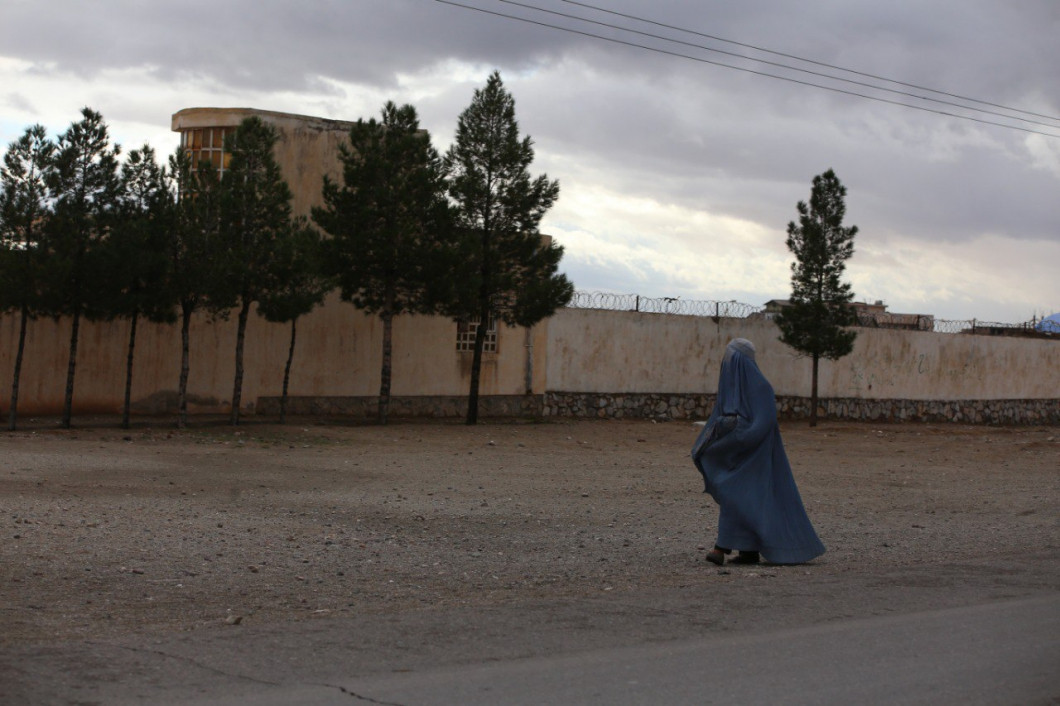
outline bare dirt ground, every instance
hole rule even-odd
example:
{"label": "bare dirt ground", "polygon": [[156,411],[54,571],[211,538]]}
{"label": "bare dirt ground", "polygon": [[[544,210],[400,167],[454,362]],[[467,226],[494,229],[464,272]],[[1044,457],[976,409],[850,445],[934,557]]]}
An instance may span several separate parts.
{"label": "bare dirt ground", "polygon": [[81,419],[74,430],[56,430],[53,420],[26,420],[26,428],[0,437],[0,665],[50,645],[230,631],[343,618],[398,621],[404,616],[524,608],[529,612],[579,601],[605,601],[612,611],[647,609],[681,593],[696,596],[701,605],[665,631],[736,629],[760,620],[797,623],[1047,593],[1060,587],[1060,428],[823,423],[814,430],[799,422],[782,424],[782,433],[808,511],[829,553],[805,566],[714,567],[703,560],[713,540],[716,511],[687,455],[697,429],[685,422],[606,421],[490,422],[474,427],[445,422],[398,422],[384,428],[305,419],[283,426],[253,420],[238,429],[205,420],[179,432],[164,419],[123,432],[111,419]]}

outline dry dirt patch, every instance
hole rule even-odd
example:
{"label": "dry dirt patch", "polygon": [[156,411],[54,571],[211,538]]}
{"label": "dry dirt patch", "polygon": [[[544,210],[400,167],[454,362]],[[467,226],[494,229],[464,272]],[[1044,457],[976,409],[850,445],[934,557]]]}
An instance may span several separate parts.
{"label": "dry dirt patch", "polygon": [[[899,591],[973,583],[985,598],[1055,590],[1060,578],[1060,430],[1054,427],[1020,428],[825,423],[812,431],[802,423],[783,424],[784,439],[809,513],[829,552],[807,567],[710,568],[702,558],[712,541],[716,512],[687,456],[695,431],[691,424],[633,421],[461,424],[412,422],[380,428],[307,420],[284,426],[252,422],[238,429],[208,424],[180,432],[159,424],[121,432],[108,420],[94,420],[96,426],[63,432],[46,425],[0,436],[0,644],[9,646],[153,631],[228,629],[231,625],[597,596],[617,596],[669,588],[755,585],[754,602],[812,593],[805,611],[821,611],[821,596],[843,581]],[[836,615],[857,613],[854,604],[830,606]]]}

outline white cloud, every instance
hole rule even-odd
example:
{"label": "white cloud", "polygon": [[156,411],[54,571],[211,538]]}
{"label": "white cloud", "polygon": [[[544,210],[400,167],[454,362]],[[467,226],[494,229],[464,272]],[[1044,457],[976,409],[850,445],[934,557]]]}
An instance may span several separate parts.
{"label": "white cloud", "polygon": [[[848,272],[859,298],[885,299],[895,309],[948,317],[1020,321],[1036,308],[1060,308],[1056,271],[1060,238],[1060,139],[1016,132],[757,76],[420,0],[362,0],[305,8],[229,0],[223,3],[190,0],[179,7],[119,0],[105,13],[81,1],[45,0],[50,31],[40,31],[42,3],[0,3],[0,148],[38,121],[56,135],[77,119],[84,105],[99,110],[127,151],[148,140],[164,156],[177,144],[168,126],[173,111],[193,106],[242,106],[352,120],[377,115],[385,100],[414,104],[440,151],[448,148],[458,116],[491,71],[497,68],[515,97],[521,129],[533,137],[539,155],[531,170],[561,181],[561,199],[542,227],[568,247],[564,266],[579,287],[759,303],[790,291],[785,229],[815,175],[833,167],[848,189],[847,221],[862,228]],[[1060,116],[1060,14],[1052,0],[1003,5],[989,0],[938,0],[927,5],[834,0],[796,6],[779,0],[704,6],[684,0],[612,0],[607,7],[679,26],[1050,116]],[[1033,128],[1060,135],[1060,119],[1039,118],[1050,126]],[[538,0],[541,6],[572,12],[569,2]],[[488,0],[467,0],[485,9],[504,9]]]}
{"label": "white cloud", "polygon": [[[682,296],[695,299],[730,300],[737,293],[757,293],[761,301],[745,302],[756,305],[785,292],[789,278],[788,260],[782,236],[751,222],[660,202],[648,197],[633,197],[599,187],[574,186],[561,192],[560,200],[543,225],[543,230],[555,236],[566,249],[566,258],[577,264],[571,272],[585,272],[586,281],[573,277],[579,289],[601,289],[652,296]],[[592,267],[599,267],[603,277],[593,278]]]}
{"label": "white cloud", "polygon": [[1016,241],[999,235],[984,235],[968,243],[930,243],[898,236],[861,244],[850,265],[848,273],[859,298],[885,300],[893,312],[930,314],[946,319],[972,319],[1008,322],[1025,321],[1033,315],[1060,310],[1060,277],[1038,263],[1060,263],[1060,241]]}

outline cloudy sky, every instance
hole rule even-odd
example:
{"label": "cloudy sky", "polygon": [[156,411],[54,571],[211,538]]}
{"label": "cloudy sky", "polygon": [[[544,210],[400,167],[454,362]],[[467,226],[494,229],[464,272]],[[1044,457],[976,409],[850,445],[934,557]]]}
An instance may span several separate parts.
{"label": "cloudy sky", "polygon": [[1060,310],[1060,4],[1053,0],[816,0],[811,3],[782,0],[588,0],[579,4],[562,0],[319,0],[187,0],[177,3],[4,0],[0,5],[0,143],[5,146],[37,121],[58,135],[88,106],[101,112],[126,151],[147,141],[165,156],[178,144],[169,128],[171,114],[185,107],[251,107],[349,120],[377,115],[385,100],[414,104],[440,151],[447,149],[459,114],[495,68],[515,98],[520,127],[537,146],[533,171],[561,181],[561,197],[542,227],[567,248],[563,267],[579,289],[761,304],[790,293],[786,226],[809,195],[812,178],[832,167],[848,190],[846,223],[860,227],[847,275],[859,300],[884,300],[892,311],[934,314],[938,318],[1016,322]]}

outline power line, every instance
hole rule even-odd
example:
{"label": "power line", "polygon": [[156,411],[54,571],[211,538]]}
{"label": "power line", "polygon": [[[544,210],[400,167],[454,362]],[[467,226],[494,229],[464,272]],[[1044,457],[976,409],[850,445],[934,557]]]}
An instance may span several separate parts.
{"label": "power line", "polygon": [[1060,134],[1050,133],[1014,125],[997,122],[906,103],[838,88],[732,65],[721,62],[606,36],[487,9],[464,4],[453,0],[434,0],[439,3],[533,25],[587,37],[683,59],[730,69],[842,94],[920,111],[997,127],[1050,137],[1060,138]]}
{"label": "power line", "polygon": [[[1055,128],[1060,126],[989,110],[920,95],[851,79],[844,78],[821,72],[791,66],[787,64],[749,57],[741,54],[632,29],[543,8],[514,0],[497,0],[500,2],[548,14],[634,34],[720,54],[805,74],[893,94],[1009,119],[1051,128]],[[838,67],[832,67],[841,70],[845,70]]]}
{"label": "power line", "polygon": [[564,2],[601,12],[634,20],[640,22],[758,51],[769,54],[799,61],[856,75],[958,99],[1055,121],[1060,121],[1060,117],[1052,116],[1038,113],[922,86],[818,61],[696,31],[690,30],[625,13],[610,10],[575,0],[561,0]]}

